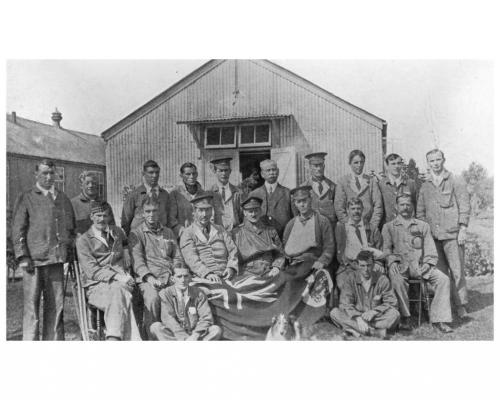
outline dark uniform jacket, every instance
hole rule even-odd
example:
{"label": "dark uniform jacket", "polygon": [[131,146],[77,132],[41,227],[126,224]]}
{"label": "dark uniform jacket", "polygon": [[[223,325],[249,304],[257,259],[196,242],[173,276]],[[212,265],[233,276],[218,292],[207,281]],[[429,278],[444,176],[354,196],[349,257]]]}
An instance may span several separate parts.
{"label": "dark uniform jacket", "polygon": [[[80,194],[71,199],[71,201],[75,215],[76,233],[81,234],[85,233],[92,225],[92,222],[90,218],[90,206],[92,200],[87,197],[84,193],[80,193]],[[115,225],[115,221],[113,213],[110,208],[111,216],[110,225]],[[97,201],[101,201],[101,199],[97,199]]]}
{"label": "dark uniform jacket", "polygon": [[[321,182],[324,188],[321,197],[315,190],[311,190],[312,208],[329,219],[332,225],[332,229],[335,230],[335,226],[337,222],[337,217],[334,206],[334,201],[336,189],[336,184],[328,178],[323,178],[325,179]],[[300,186],[309,186],[313,187],[314,181],[310,178]]]}
{"label": "dark uniform jacket", "polygon": [[410,196],[414,210],[416,210],[417,200],[417,186],[414,180],[409,178],[401,180],[400,184],[397,186],[392,184],[388,177],[384,177],[379,181],[379,185],[382,195],[384,207],[384,219],[385,223],[390,222],[397,217],[396,200],[397,196],[401,194],[406,194]]}
{"label": "dark uniform jacket", "polygon": [[41,266],[72,261],[72,250],[74,237],[75,221],[73,209],[69,198],[62,192],[56,190],[56,197],[54,201],[48,197],[36,186],[20,195],[15,205],[12,230],[12,235],[16,260],[22,257],[30,257],[34,266]]}
{"label": "dark uniform jacket", "polygon": [[221,192],[219,190],[219,186],[216,184],[213,185],[211,190],[214,196],[213,201],[214,214],[213,215],[215,224],[224,226],[223,221],[224,208],[224,204],[232,203],[233,211],[233,221],[232,226],[228,228],[230,230],[239,225],[243,220],[243,216],[241,208],[242,194],[241,190],[235,186],[230,183],[228,185],[231,192],[231,196],[224,201],[223,201]]}

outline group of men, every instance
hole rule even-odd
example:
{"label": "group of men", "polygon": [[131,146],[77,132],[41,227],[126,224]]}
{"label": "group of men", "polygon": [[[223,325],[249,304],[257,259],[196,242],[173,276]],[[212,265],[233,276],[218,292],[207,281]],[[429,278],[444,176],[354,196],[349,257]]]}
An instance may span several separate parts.
{"label": "group of men", "polygon": [[[264,160],[260,165],[264,184],[248,193],[230,183],[231,158],[212,160],[217,183],[206,191],[200,185],[196,166],[189,162],[180,167],[181,184],[169,192],[159,186],[160,167],[152,159],[143,165],[143,183],[129,194],[123,205],[120,228],[116,225],[110,205],[98,197],[98,178],[90,172],[81,174],[82,193],[71,200],[54,188],[55,166],[49,159],[37,164],[35,186],[21,195],[14,209],[13,236],[16,257],[24,271],[23,340],[39,340],[39,295],[44,297],[43,340],[63,340],[63,264],[79,258],[88,303],[104,311],[107,340],[217,340],[223,332],[215,323],[207,295],[189,282],[193,279],[215,284],[247,274],[271,278],[301,262],[311,262],[313,270],[326,269],[336,281],[336,290],[331,296],[331,320],[348,334],[385,337],[387,330],[411,328],[407,280],[419,277],[435,291],[429,314],[434,327],[445,333],[451,332],[452,302],[457,318],[465,318],[467,299],[463,262],[463,248],[470,209],[467,193],[444,167],[445,158],[442,151],[436,149],[427,153],[428,175],[417,191],[417,182],[402,176],[402,158],[394,153],[385,158],[386,171],[383,176],[364,173],[365,155],[358,149],[349,154],[350,173],[335,183],[324,175],[326,153],[307,154],[310,178],[292,191],[278,183],[279,170],[275,160]],[[139,316],[135,299],[141,299]]]}

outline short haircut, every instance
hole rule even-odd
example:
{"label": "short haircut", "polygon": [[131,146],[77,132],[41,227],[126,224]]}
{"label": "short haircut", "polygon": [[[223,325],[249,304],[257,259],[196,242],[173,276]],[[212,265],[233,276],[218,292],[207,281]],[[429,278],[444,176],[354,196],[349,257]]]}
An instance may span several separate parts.
{"label": "short haircut", "polygon": [[152,196],[146,196],[142,204],[143,209],[146,206],[154,206],[158,208],[160,207],[159,201],[156,198]]}
{"label": "short haircut", "polygon": [[399,158],[401,159],[403,158],[399,155],[395,153],[390,153],[392,154],[387,155],[385,159],[385,163],[387,164],[391,161],[395,160]]}
{"label": "short haircut", "polygon": [[374,257],[372,252],[368,250],[363,250],[359,252],[356,258],[357,261],[369,261],[373,262],[374,261]]}
{"label": "short haircut", "polygon": [[196,165],[190,162],[185,162],[180,168],[180,173],[182,174],[186,168],[191,168],[197,171],[197,169]]}
{"label": "short haircut", "polygon": [[79,176],[80,183],[84,183],[84,182],[87,177],[91,177],[96,180],[99,181],[99,178],[96,172],[94,171],[90,171],[84,170]]}
{"label": "short haircut", "polygon": [[40,166],[43,165],[44,165],[50,168],[54,168],[56,167],[55,162],[49,159],[42,159],[37,163],[35,167],[35,171],[38,172]]}
{"label": "short haircut", "polygon": [[351,197],[347,202],[347,208],[348,208],[353,205],[360,205],[363,209],[364,207],[363,203],[361,199],[357,197]]}
{"label": "short haircut", "polygon": [[156,161],[152,160],[147,160],[143,165],[143,171],[145,171],[149,168],[156,168],[160,169],[160,168]]}
{"label": "short haircut", "polygon": [[411,201],[412,199],[410,194],[406,193],[401,193],[396,196],[396,203],[400,202],[399,201],[399,199],[403,198],[408,199]]}
{"label": "short haircut", "polygon": [[426,153],[426,159],[427,159],[429,155],[437,153],[441,153],[441,154],[444,160],[444,157],[445,159],[444,153],[443,151],[437,148],[431,150]]}
{"label": "short haircut", "polygon": [[360,150],[359,150],[355,149],[357,150],[352,150],[349,154],[349,164],[351,163],[354,157],[359,156],[365,161],[366,158],[364,153]]}
{"label": "short haircut", "polygon": [[172,268],[173,275],[175,275],[175,270],[178,269],[183,269],[188,271],[190,276],[191,274],[192,276],[190,268],[185,264],[183,263],[176,263]]}
{"label": "short haircut", "polygon": [[277,162],[275,160],[267,159],[260,162],[260,168],[263,169],[267,166],[273,165],[273,166],[277,167]]}

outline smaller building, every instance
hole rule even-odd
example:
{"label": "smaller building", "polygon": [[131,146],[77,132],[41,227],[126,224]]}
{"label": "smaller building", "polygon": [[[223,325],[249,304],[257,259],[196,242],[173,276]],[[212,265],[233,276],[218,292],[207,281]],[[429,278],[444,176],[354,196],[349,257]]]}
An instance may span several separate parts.
{"label": "smaller building", "polygon": [[77,195],[80,191],[79,175],[85,170],[95,171],[98,175],[100,180],[99,193],[105,198],[106,192],[105,142],[99,136],[66,129],[61,126],[62,115],[56,108],[51,117],[52,121],[51,125],[19,117],[13,112],[7,115],[7,209],[11,211],[19,194],[32,186],[35,181],[35,168],[40,159],[49,158],[56,163],[58,175],[55,186],[66,193],[71,198]]}

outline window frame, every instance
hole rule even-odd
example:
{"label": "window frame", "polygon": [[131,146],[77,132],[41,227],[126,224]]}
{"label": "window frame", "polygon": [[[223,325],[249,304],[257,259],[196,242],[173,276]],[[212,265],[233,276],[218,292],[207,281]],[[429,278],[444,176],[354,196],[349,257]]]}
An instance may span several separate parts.
{"label": "window frame", "polygon": [[[205,135],[204,140],[205,149],[219,149],[232,148],[236,148],[238,143],[237,140],[238,129],[238,125],[234,124],[218,124],[214,125],[207,125],[204,130]],[[208,140],[208,129],[219,128],[219,133],[220,143],[222,140],[222,128],[234,128],[234,134],[233,138],[234,140],[233,144],[225,144],[209,145],[207,144]]]}
{"label": "window frame", "polygon": [[[253,123],[249,122],[247,123],[243,123],[238,125],[238,147],[248,148],[249,147],[266,147],[271,146],[271,140],[272,135],[271,132],[271,124],[268,122],[255,122]],[[242,138],[241,129],[241,128],[245,126],[254,126],[254,141],[251,143],[241,143],[241,136]],[[256,142],[256,130],[257,126],[264,126],[262,125],[268,126],[269,138],[268,142]]]}

